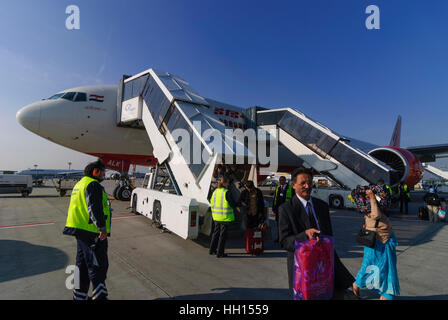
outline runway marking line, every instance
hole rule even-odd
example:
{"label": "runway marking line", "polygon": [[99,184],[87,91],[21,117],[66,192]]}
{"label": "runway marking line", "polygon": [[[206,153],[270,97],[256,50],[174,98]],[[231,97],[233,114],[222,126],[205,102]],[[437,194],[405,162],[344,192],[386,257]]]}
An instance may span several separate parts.
{"label": "runway marking line", "polygon": [[[43,222],[39,223],[25,224],[18,225],[0,226],[0,229],[9,229],[16,228],[31,227],[35,226],[52,225],[55,223],[53,222]],[[123,219],[129,218],[138,217],[137,215],[132,215],[127,216],[122,216],[112,217],[112,220]]]}
{"label": "runway marking line", "polygon": [[9,229],[13,228],[30,227],[37,226],[48,225],[52,225],[55,223],[53,222],[44,222],[40,223],[26,224],[19,225],[1,226],[0,225],[0,229]]}
{"label": "runway marking line", "polygon": [[127,216],[122,216],[112,217],[112,220],[121,219],[131,218],[138,217],[138,215],[125,215]]}
{"label": "runway marking line", "polygon": [[55,204],[43,202],[41,203],[27,203],[13,204],[15,203],[9,204],[1,204],[0,207],[6,208],[13,207],[25,207],[34,206],[51,205],[55,206],[60,205],[67,206],[67,204],[63,203],[55,203]]}

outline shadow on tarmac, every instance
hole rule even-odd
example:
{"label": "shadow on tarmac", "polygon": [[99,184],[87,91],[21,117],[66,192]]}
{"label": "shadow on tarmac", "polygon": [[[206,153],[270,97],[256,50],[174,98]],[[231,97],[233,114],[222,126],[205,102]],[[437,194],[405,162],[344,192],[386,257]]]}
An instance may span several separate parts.
{"label": "shadow on tarmac", "polygon": [[[446,295],[440,295],[418,296],[397,296],[393,299],[395,300],[409,300],[413,301],[428,300],[448,300],[448,294],[444,294]],[[380,299],[380,295],[378,294],[376,290],[372,290],[362,289],[361,288],[360,293],[362,300],[378,300]]]}
{"label": "shadow on tarmac", "polygon": [[155,300],[291,300],[289,293],[289,289],[256,288],[215,288],[211,291],[220,291],[210,293],[186,295],[169,298],[160,298]]}
{"label": "shadow on tarmac", "polygon": [[50,247],[35,245],[24,241],[6,240],[0,240],[0,283],[8,281],[45,273],[65,268],[68,262],[68,256],[62,251],[58,249]]}
{"label": "shadow on tarmac", "polygon": [[[245,239],[244,232],[232,232],[229,236],[226,242],[225,248],[228,255],[226,259],[231,258],[287,258],[287,252],[281,248],[279,244],[271,240],[271,236],[267,234],[265,241],[264,252],[260,255],[254,255],[248,254],[245,250]],[[209,248],[210,246],[211,237],[200,234],[197,239],[192,240],[205,248]],[[242,252],[238,253],[229,253],[227,250],[229,249],[238,249]],[[273,252],[267,252],[267,250],[277,250]]]}

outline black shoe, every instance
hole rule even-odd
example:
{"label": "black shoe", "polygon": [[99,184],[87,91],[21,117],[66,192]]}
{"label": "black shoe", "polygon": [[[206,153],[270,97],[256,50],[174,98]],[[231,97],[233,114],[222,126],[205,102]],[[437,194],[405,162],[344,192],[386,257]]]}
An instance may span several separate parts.
{"label": "black shoe", "polygon": [[345,290],[344,297],[343,295],[343,300],[361,300],[361,298],[356,296],[353,292],[349,290]]}
{"label": "black shoe", "polygon": [[209,251],[209,255],[215,255],[217,252],[216,251],[212,252]]}
{"label": "black shoe", "polygon": [[217,255],[217,258],[227,257],[229,256],[225,253],[221,255]]}

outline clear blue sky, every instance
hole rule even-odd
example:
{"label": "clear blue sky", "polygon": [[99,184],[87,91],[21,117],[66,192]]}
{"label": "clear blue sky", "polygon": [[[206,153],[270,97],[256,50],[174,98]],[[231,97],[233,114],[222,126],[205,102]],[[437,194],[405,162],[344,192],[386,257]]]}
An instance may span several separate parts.
{"label": "clear blue sky", "polygon": [[[67,88],[83,85],[102,84],[117,84],[122,74],[133,74],[152,67],[178,74],[188,81],[203,95],[240,106],[294,107],[340,133],[380,145],[388,144],[397,115],[403,116],[402,146],[448,143],[447,121],[448,117],[448,0],[416,1],[392,0],[234,1],[191,0],[129,1],[95,1],[9,0],[0,3],[0,129],[0,169],[25,169],[36,164],[41,168],[66,168],[68,161],[73,161],[72,168],[81,168],[92,158],[56,145],[27,131],[16,122],[15,113],[23,106]],[[81,12],[81,30],[70,31],[65,28],[65,8],[72,4],[78,5]],[[381,30],[366,30],[366,7],[372,3],[380,8]]]}

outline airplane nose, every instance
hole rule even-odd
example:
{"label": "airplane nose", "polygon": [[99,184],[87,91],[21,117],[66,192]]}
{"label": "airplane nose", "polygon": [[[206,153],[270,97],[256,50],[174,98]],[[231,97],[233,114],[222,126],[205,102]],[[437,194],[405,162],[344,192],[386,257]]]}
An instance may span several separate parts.
{"label": "airplane nose", "polygon": [[17,112],[16,117],[17,121],[24,127],[29,130],[36,133],[40,130],[40,123],[41,109],[40,105],[36,104],[32,104],[22,108]]}

